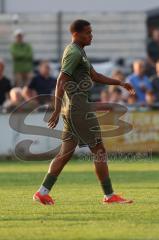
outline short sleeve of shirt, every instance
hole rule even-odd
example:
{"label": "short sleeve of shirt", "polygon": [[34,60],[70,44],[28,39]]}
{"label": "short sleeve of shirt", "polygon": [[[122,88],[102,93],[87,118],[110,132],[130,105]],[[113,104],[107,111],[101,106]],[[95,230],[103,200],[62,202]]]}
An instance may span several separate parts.
{"label": "short sleeve of shirt", "polygon": [[64,52],[62,60],[61,68],[61,72],[63,72],[70,76],[72,76],[74,71],[80,62],[81,60],[81,56],[80,52],[72,47],[67,49]]}

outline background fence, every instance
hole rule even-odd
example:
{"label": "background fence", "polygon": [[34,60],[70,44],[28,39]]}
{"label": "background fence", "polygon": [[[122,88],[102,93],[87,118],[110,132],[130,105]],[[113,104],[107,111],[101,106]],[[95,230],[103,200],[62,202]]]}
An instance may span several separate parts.
{"label": "background fence", "polygon": [[64,48],[70,41],[69,24],[74,20],[78,18],[82,18],[86,19],[92,23],[94,39],[92,45],[88,48],[86,50],[89,57],[95,59],[106,59],[129,58],[131,59],[140,57],[145,57],[146,35],[147,34],[146,27],[146,14],[142,12],[104,13],[91,13],[83,12],[81,13],[64,13],[42,14],[4,14],[0,15],[0,57],[4,58],[7,63],[7,72],[11,75],[11,58],[9,50],[11,42],[13,41],[13,33],[16,28],[22,28],[26,34],[26,40],[31,43],[32,47],[33,47],[35,60],[45,59],[57,61],[61,60],[61,55]]}

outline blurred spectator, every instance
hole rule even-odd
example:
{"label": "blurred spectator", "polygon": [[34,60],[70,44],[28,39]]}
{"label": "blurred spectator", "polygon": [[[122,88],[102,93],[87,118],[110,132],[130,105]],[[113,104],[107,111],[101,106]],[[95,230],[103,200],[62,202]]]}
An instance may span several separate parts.
{"label": "blurred spectator", "polygon": [[134,73],[128,77],[128,80],[134,88],[136,92],[137,98],[137,102],[142,103],[140,104],[145,103],[145,96],[147,91],[152,91],[152,87],[151,83],[148,78],[145,74],[145,66],[144,61],[140,60],[136,60],[133,65],[133,69]]}
{"label": "blurred spectator", "polygon": [[[3,105],[3,106],[7,111],[8,112],[9,112],[13,110],[20,105],[26,101],[25,97],[23,95],[23,89],[19,87],[16,87],[12,88],[9,94],[10,98],[6,101],[5,102]],[[34,101],[29,101],[27,104],[27,105],[21,107],[21,110],[33,109],[39,105]]]}
{"label": "blurred spectator", "polygon": [[7,110],[11,110],[13,109],[24,101],[22,94],[22,89],[19,87],[15,87],[11,89],[9,94],[10,98],[6,101],[5,102],[3,105],[3,107],[7,109]]}
{"label": "blurred spectator", "polygon": [[116,87],[113,91],[110,97],[110,102],[121,104],[123,104],[124,103],[122,99],[122,90],[120,88]]}
{"label": "blurred spectator", "polygon": [[109,93],[107,89],[105,89],[101,91],[100,96],[100,102],[104,103],[105,102],[109,102]]}
{"label": "blurred spectator", "polygon": [[148,76],[151,76],[155,74],[155,65],[158,60],[159,62],[159,29],[157,28],[158,29],[154,29],[152,33],[152,39],[148,42],[147,47],[147,63],[146,72]]}
{"label": "blurred spectator", "polygon": [[104,103],[105,102],[110,102],[115,103],[122,104],[124,103],[122,97],[122,91],[120,87],[114,86],[112,87],[114,88],[110,88],[102,90],[100,94],[100,102]]}
{"label": "blurred spectator", "polygon": [[137,99],[136,95],[129,95],[127,101],[127,107],[129,111],[136,111],[138,106],[137,103]]}
{"label": "blurred spectator", "polygon": [[[28,86],[24,87],[23,93],[26,99],[28,100],[31,98],[36,97],[36,96],[45,94],[50,95],[52,94],[54,89],[55,89],[56,83],[56,78],[50,76],[50,67],[48,62],[46,61],[44,61],[40,63],[39,69],[39,73],[33,78]],[[51,97],[46,96],[46,98],[43,96],[41,99],[39,96],[39,103],[49,102]]]}
{"label": "blurred spectator", "polygon": [[147,50],[148,58],[149,63],[153,66],[155,66],[155,64],[159,59],[159,29],[157,28],[156,30],[155,28],[152,34],[152,38],[149,42],[147,46]]}
{"label": "blurred spectator", "polygon": [[152,91],[147,91],[146,94],[145,98],[146,100],[146,105],[151,107],[153,105],[155,101],[155,97]]}
{"label": "blurred spectator", "polygon": [[2,105],[5,101],[8,97],[9,99],[9,92],[11,89],[11,87],[10,80],[4,76],[4,71],[5,65],[2,59],[0,59],[0,105]]}
{"label": "blurred spectator", "polygon": [[[128,93],[127,90],[122,87],[118,86],[118,87],[114,85],[110,85],[109,84],[108,89],[110,96],[114,91],[116,88],[120,88],[122,92],[122,100],[125,101],[126,101],[128,97]],[[120,70],[114,70],[112,74],[112,78],[116,79],[122,82],[126,81],[125,80],[125,77],[122,71]]]}
{"label": "blurred spectator", "polygon": [[31,47],[30,44],[26,43],[24,40],[24,34],[22,30],[21,29],[17,29],[14,33],[15,41],[11,46],[11,49],[10,49],[13,60],[13,66],[15,78],[15,86],[22,87],[28,83],[31,77],[31,75],[33,68],[33,52]]}
{"label": "blurred spectator", "polygon": [[129,95],[127,100],[127,104],[130,106],[132,106],[136,105],[137,101],[137,99],[136,95]]}
{"label": "blurred spectator", "polygon": [[159,60],[156,64],[156,74],[154,77],[153,75],[151,79],[152,81],[152,86],[154,94],[155,94],[156,102],[159,102]]}

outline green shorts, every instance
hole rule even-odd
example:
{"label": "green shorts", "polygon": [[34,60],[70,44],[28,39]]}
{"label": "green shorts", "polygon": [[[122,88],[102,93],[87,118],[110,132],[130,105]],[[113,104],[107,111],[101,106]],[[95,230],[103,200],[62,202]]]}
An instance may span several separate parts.
{"label": "green shorts", "polygon": [[[89,119],[87,115],[87,119],[85,118],[80,115],[72,114],[72,116],[67,116],[62,114],[62,116],[64,124],[62,135],[62,141],[66,141],[72,139],[73,139],[77,140],[78,144],[79,147],[83,147],[88,146],[93,147],[97,144],[102,142],[102,139],[100,126],[97,118],[95,114],[94,113],[90,113],[89,112]],[[94,117],[92,118],[90,118],[90,117]]]}

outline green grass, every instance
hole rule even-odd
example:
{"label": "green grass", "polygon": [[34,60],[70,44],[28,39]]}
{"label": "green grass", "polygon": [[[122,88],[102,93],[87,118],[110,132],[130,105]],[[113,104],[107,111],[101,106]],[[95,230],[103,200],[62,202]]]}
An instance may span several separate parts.
{"label": "green grass", "polygon": [[22,162],[0,162],[0,240],[63,240],[96,240],[155,240],[159,239],[159,161],[156,159],[152,161],[126,162],[110,162],[110,167],[112,179],[117,192],[122,193],[127,197],[135,200],[134,205],[101,205],[102,193],[93,171],[93,165],[89,162],[83,162],[75,161],[71,162],[67,165],[55,186],[52,194],[56,201],[56,206],[43,206],[32,202],[32,195],[37,189],[43,178],[48,166],[48,162],[43,162],[39,163],[33,162],[28,163]]}

